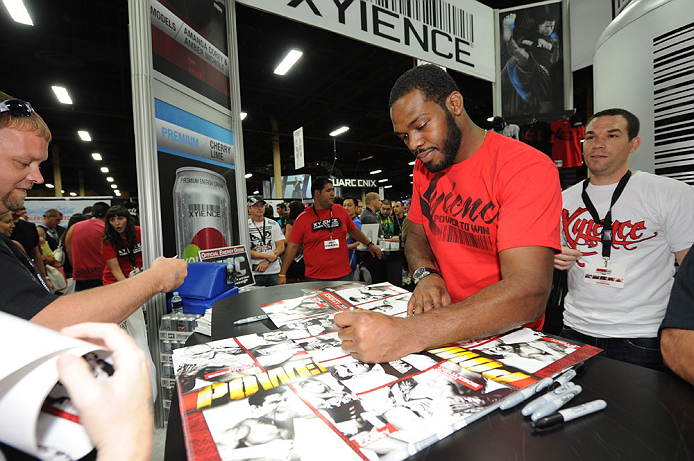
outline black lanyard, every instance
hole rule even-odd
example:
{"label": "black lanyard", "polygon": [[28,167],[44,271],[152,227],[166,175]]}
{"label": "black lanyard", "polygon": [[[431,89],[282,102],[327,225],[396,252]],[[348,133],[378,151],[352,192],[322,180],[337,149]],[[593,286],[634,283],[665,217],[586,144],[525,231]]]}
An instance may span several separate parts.
{"label": "black lanyard", "polygon": [[601,220],[593,204],[586,191],[587,187],[589,183],[589,179],[584,180],[583,184],[582,199],[595,223],[602,223],[603,227],[601,237],[602,251],[602,255],[606,262],[610,258],[612,242],[612,222],[611,211],[613,206],[621,195],[629,180],[632,173],[628,170],[620,180],[616,188],[613,193],[610,206],[604,218]]}
{"label": "black lanyard", "polygon": [[[330,236],[330,240],[333,240],[332,229],[332,218],[333,214],[332,209],[332,204],[329,210],[330,212],[328,224],[328,229]],[[320,221],[321,219],[317,212],[314,204],[312,207],[314,212],[319,220]]]}
{"label": "black lanyard", "polygon": [[46,290],[50,292],[50,290],[47,286],[43,278],[31,260],[25,252],[14,244],[11,240],[2,234],[0,234],[0,238],[7,247],[15,257],[31,274]]}
{"label": "black lanyard", "polygon": [[254,226],[258,231],[258,233],[262,243],[262,246],[265,247],[265,243],[267,234],[266,235],[267,230],[267,226],[265,220],[265,218],[263,218],[263,228],[262,232],[261,229],[256,225],[254,220],[252,218],[251,220]]}

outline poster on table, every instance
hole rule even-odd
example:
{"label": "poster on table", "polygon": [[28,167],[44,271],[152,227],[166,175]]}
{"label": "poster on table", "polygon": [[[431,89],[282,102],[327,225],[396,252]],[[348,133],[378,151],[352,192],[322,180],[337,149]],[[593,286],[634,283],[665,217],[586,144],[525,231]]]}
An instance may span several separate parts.
{"label": "poster on table", "polygon": [[155,126],[157,137],[158,162],[164,253],[177,255],[188,262],[200,261],[198,251],[225,248],[237,243],[238,235],[234,235],[233,229],[239,229],[236,208],[236,187],[234,165],[234,147],[233,132],[163,101],[155,98]]}
{"label": "poster on table", "polygon": [[534,116],[564,109],[564,69],[562,5],[560,1],[519,8],[499,10],[500,51],[502,117],[510,119],[526,116]]}
{"label": "poster on table", "polygon": [[150,0],[150,14],[152,41],[152,61],[154,70],[228,109],[231,107],[230,99],[229,64],[227,41],[226,12],[226,1],[220,0]]}

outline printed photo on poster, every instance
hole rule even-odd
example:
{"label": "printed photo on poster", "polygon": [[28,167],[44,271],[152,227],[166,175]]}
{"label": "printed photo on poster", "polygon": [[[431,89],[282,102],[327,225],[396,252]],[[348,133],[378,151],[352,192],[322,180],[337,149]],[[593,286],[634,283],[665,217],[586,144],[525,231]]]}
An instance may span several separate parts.
{"label": "printed photo on poster", "polygon": [[561,2],[557,2],[538,6],[503,10],[499,11],[500,31],[500,55],[501,81],[502,113],[505,118],[530,116],[564,109],[564,83],[562,29],[562,11]]}
{"label": "printed photo on poster", "polygon": [[230,109],[229,61],[228,57],[226,15],[226,2],[222,0],[150,0],[153,69],[225,107]]}

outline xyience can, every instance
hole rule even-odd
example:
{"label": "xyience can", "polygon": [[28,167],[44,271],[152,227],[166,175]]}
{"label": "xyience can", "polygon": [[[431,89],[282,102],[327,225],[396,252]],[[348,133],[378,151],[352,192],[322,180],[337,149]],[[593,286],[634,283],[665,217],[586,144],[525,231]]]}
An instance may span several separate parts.
{"label": "xyience can", "polygon": [[198,251],[229,246],[232,241],[230,199],[226,181],[222,175],[206,169],[195,167],[182,167],[177,170],[173,193],[175,221],[175,231],[178,254],[187,262],[199,261]]}

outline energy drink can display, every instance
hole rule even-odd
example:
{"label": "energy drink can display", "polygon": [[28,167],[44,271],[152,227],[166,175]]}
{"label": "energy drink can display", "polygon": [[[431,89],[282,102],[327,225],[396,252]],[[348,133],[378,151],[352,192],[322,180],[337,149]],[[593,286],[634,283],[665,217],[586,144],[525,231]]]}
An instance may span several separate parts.
{"label": "energy drink can display", "polygon": [[196,167],[182,167],[177,170],[173,192],[176,244],[178,252],[182,259],[188,262],[199,261],[198,251],[229,246],[232,241],[230,199],[226,181],[223,176],[213,171]]}

